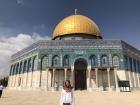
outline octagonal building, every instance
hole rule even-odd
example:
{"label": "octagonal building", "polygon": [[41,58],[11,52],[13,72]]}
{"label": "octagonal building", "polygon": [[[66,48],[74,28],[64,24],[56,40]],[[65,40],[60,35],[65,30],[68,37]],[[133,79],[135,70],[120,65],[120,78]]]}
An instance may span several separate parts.
{"label": "octagonal building", "polygon": [[87,17],[79,14],[75,14],[67,17],[62,20],[55,28],[52,36],[52,40],[41,40],[36,42],[11,56],[11,65],[8,86],[8,88],[12,89],[25,90],[37,90],[58,91],[63,88],[63,84],[65,80],[70,80],[72,85],[75,90],[101,91],[105,90],[108,91],[119,91],[120,89],[119,85],[119,81],[128,81],[130,85],[131,89],[140,88],[140,51],[127,43],[121,40],[109,40],[103,39],[99,28],[94,21]]}

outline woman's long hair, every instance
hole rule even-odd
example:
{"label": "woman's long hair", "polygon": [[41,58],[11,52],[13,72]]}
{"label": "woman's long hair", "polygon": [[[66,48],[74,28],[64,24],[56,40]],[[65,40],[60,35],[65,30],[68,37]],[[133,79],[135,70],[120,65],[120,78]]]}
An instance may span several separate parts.
{"label": "woman's long hair", "polygon": [[[63,89],[67,91],[71,91],[72,90],[72,86],[71,85],[70,80],[66,80],[64,83]],[[68,84],[67,85],[67,83],[68,83]]]}

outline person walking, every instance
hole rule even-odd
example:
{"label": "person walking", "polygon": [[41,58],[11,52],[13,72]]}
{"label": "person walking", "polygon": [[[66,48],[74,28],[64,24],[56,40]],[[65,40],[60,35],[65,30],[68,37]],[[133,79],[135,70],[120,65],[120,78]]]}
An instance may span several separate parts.
{"label": "person walking", "polygon": [[0,85],[0,99],[2,97],[2,93],[4,88],[3,85]]}
{"label": "person walking", "polygon": [[69,80],[66,80],[64,83],[63,89],[62,89],[60,101],[60,105],[75,105],[75,101],[73,89]]}

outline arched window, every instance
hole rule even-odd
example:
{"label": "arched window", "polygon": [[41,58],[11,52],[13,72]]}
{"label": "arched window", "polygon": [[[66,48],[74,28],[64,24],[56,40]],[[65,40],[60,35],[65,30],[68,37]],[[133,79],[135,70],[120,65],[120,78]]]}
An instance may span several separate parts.
{"label": "arched window", "polygon": [[69,55],[65,55],[63,58],[63,66],[69,66]]}
{"label": "arched window", "polygon": [[108,57],[105,55],[104,54],[101,58],[101,64],[103,67],[107,67],[108,65]]}
{"label": "arched window", "polygon": [[32,71],[37,70],[37,57],[36,55],[33,59],[33,62]]}
{"label": "arched window", "polygon": [[27,69],[27,60],[25,60],[24,63],[23,69],[23,73],[25,73]]}
{"label": "arched window", "polygon": [[18,74],[19,68],[19,63],[17,63],[16,68],[16,74]]}
{"label": "arched window", "polygon": [[113,66],[119,66],[119,58],[116,54],[114,57],[113,55]]}
{"label": "arched window", "polygon": [[20,63],[19,74],[21,74],[22,70],[22,62]]}
{"label": "arched window", "polygon": [[42,56],[41,63],[41,70],[46,70],[46,69],[48,66],[48,56],[44,56],[43,58]]}
{"label": "arched window", "polygon": [[55,55],[56,56],[53,56],[52,62],[52,66],[58,67],[59,65],[60,67],[60,60],[59,56]]}
{"label": "arched window", "polygon": [[90,58],[91,66],[96,66],[97,65],[96,62],[96,56],[95,55],[91,55]]}

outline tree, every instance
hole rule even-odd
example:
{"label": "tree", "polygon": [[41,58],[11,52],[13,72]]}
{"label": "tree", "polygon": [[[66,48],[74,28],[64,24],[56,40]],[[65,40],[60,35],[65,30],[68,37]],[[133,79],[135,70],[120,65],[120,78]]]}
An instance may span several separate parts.
{"label": "tree", "polygon": [[7,87],[8,83],[8,77],[3,77],[5,78],[0,79],[0,84],[1,84],[5,87]]}

